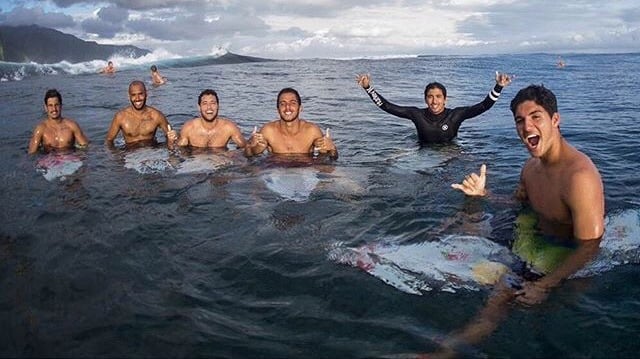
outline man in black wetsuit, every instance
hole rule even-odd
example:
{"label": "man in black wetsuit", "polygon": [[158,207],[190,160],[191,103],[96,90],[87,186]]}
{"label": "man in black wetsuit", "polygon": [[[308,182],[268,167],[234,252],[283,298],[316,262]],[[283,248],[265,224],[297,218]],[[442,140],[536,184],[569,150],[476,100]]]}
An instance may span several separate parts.
{"label": "man in black wetsuit", "polygon": [[438,82],[429,83],[426,87],[424,92],[427,108],[421,108],[410,106],[398,106],[384,99],[371,85],[370,75],[366,74],[358,75],[357,80],[358,84],[365,89],[367,93],[376,105],[384,111],[393,115],[411,120],[416,127],[420,143],[443,143],[452,141],[457,135],[459,127],[464,120],[478,116],[491,108],[498,99],[503,88],[511,83],[511,77],[507,74],[496,72],[496,83],[494,87],[483,101],[472,106],[457,107],[452,109],[446,108],[446,88]]}

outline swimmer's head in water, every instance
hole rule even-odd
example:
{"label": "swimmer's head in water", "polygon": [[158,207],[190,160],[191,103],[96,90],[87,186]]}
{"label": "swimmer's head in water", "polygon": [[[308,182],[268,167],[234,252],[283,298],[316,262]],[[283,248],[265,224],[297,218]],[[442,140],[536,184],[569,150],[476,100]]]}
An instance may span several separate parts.
{"label": "swimmer's head in water", "polygon": [[290,93],[294,94],[296,98],[299,105],[301,105],[301,98],[297,90],[296,90],[292,88],[284,88],[278,93],[277,100],[277,107],[279,107],[280,103],[280,99],[282,95],[286,93]]}
{"label": "swimmer's head in water", "polygon": [[434,82],[427,85],[425,89],[425,101],[429,109],[433,114],[437,115],[443,112],[445,108],[446,102],[446,95],[447,97],[446,89],[443,85],[437,82]]}
{"label": "swimmer's head in water", "polygon": [[128,91],[129,96],[131,104],[136,110],[140,110],[144,108],[146,104],[146,87],[142,81],[138,80],[135,80],[130,83]]}
{"label": "swimmer's head in water", "polygon": [[518,105],[526,101],[532,101],[545,109],[549,116],[551,116],[558,112],[557,105],[557,100],[553,92],[542,85],[531,85],[520,90],[512,100],[510,106],[512,113],[515,116]]}
{"label": "swimmer's head in water", "polygon": [[298,119],[302,108],[300,97],[297,91],[291,88],[284,88],[278,95],[278,101],[277,106],[280,119],[286,122],[292,122]]}
{"label": "swimmer's head in water", "polygon": [[203,120],[210,122],[214,121],[217,117],[219,108],[218,97],[215,91],[210,89],[202,91],[198,99],[198,103],[201,116]]}
{"label": "swimmer's head in water", "polygon": [[204,89],[200,94],[198,98],[198,105],[200,105],[202,101],[203,96],[207,95],[211,95],[215,97],[217,103],[219,103],[219,99],[217,94],[216,91],[215,91],[211,89]]}
{"label": "swimmer's head in water", "polygon": [[157,67],[156,65],[152,65],[150,68],[150,69],[152,72],[156,72],[157,71]]}
{"label": "swimmer's head in water", "polygon": [[429,90],[436,89],[440,89],[445,99],[446,99],[447,95],[447,91],[444,85],[438,82],[432,82],[428,84],[427,84],[424,91],[425,98],[426,98],[429,91]]}
{"label": "swimmer's head in water", "polygon": [[60,93],[55,89],[50,89],[46,91],[44,98],[44,103],[46,106],[48,98],[57,98],[60,105],[62,105],[62,97]]}

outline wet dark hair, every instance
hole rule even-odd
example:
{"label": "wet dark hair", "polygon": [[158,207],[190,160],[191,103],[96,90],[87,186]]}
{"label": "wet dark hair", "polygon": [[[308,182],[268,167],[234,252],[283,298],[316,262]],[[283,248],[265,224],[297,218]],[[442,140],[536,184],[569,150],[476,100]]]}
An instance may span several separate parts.
{"label": "wet dark hair", "polygon": [[551,90],[548,89],[542,85],[531,85],[520,90],[513,99],[510,104],[511,111],[514,116],[518,105],[526,101],[532,101],[544,108],[547,113],[551,116],[558,112],[557,105],[557,101],[556,97]]}
{"label": "wet dark hair", "polygon": [[157,69],[156,65],[151,65],[150,70],[154,72],[158,71],[157,70]]}
{"label": "wet dark hair", "polygon": [[278,93],[276,105],[279,106],[280,96],[286,93],[292,93],[295,95],[299,105],[301,105],[301,99],[299,94],[297,90],[293,89],[294,88],[286,87],[288,88],[284,88]]}
{"label": "wet dark hair", "polygon": [[428,91],[432,89],[440,89],[442,92],[445,99],[446,99],[447,95],[447,91],[444,85],[438,82],[432,82],[428,84],[427,84],[425,88],[424,93],[425,98],[426,98]]}
{"label": "wet dark hair", "polygon": [[54,97],[58,98],[60,105],[62,104],[62,97],[60,93],[55,89],[50,89],[46,91],[44,98],[44,103],[46,106],[48,98],[54,98]]}
{"label": "wet dark hair", "polygon": [[198,98],[198,105],[202,104],[201,103],[202,97],[206,95],[212,95],[216,98],[216,102],[219,103],[219,99],[217,94],[216,91],[215,91],[211,89],[204,89],[200,94]]}

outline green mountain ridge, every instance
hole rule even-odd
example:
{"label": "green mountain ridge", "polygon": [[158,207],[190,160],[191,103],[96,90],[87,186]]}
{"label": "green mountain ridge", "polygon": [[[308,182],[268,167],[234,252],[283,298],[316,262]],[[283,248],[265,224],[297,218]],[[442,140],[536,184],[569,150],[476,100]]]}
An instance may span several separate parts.
{"label": "green mountain ridge", "polygon": [[90,41],[86,41],[60,31],[35,25],[23,26],[12,26],[0,25],[0,61],[20,63],[33,62],[45,64],[56,63],[63,61],[74,63],[96,60],[105,60],[115,54],[136,58],[151,52],[131,45],[105,45]]}

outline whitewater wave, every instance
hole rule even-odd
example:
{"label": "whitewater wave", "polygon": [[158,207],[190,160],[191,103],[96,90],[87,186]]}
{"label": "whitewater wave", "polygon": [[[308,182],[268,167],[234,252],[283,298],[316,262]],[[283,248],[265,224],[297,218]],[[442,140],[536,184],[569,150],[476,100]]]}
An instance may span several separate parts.
{"label": "whitewater wave", "polygon": [[208,55],[188,57],[174,54],[162,48],[155,50],[147,55],[135,58],[120,54],[115,54],[107,59],[90,61],[78,63],[72,63],[65,61],[53,64],[43,64],[32,62],[28,63],[0,62],[0,82],[19,81],[32,76],[42,76],[66,74],[72,75],[93,74],[98,72],[107,65],[107,61],[113,61],[118,71],[148,69],[150,65],[154,64],[163,68],[178,68],[202,66],[218,64],[241,63],[246,62],[269,61],[273,60],[238,55],[228,52],[225,48],[215,47]]}

